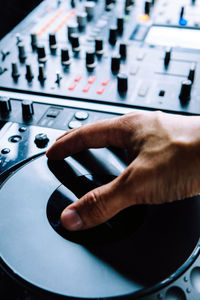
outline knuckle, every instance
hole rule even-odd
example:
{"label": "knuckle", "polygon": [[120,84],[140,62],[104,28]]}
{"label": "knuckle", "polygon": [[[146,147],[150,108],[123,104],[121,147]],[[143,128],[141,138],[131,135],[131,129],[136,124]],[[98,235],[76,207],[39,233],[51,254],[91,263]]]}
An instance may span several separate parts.
{"label": "knuckle", "polygon": [[98,220],[103,218],[103,217],[106,213],[106,206],[101,193],[99,189],[94,189],[96,190],[91,191],[86,195],[84,200],[84,204],[87,208],[87,216],[88,214],[91,220]]}

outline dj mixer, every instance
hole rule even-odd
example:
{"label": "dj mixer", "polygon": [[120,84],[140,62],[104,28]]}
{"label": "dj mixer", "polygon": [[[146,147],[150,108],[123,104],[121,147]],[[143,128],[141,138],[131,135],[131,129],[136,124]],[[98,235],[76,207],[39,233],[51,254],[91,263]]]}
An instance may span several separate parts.
{"label": "dj mixer", "polygon": [[0,41],[0,267],[0,293],[3,299],[35,300],[40,299],[108,299],[173,300],[200,300],[200,201],[199,197],[161,206],[132,207],[116,216],[107,223],[90,230],[73,234],[64,230],[60,223],[60,214],[65,207],[90,190],[112,180],[126,168],[128,161],[125,151],[114,148],[92,149],[58,162],[48,161],[44,153],[62,133],[70,129],[101,120],[112,118],[137,110],[161,110],[172,114],[200,115],[200,0],[67,0],[44,0],[30,14]]}

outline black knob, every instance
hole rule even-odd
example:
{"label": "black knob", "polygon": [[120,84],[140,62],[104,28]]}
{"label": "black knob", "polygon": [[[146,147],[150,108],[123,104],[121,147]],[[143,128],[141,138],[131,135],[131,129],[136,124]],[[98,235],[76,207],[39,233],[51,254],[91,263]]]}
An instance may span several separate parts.
{"label": "black knob", "polygon": [[37,147],[40,148],[45,148],[47,145],[49,141],[49,139],[46,134],[42,133],[40,133],[35,136],[35,140],[34,141]]}
{"label": "black knob", "polygon": [[75,52],[79,52],[80,50],[80,48],[79,35],[75,33],[71,35],[71,39],[70,42],[71,40],[72,50]]}
{"label": "black knob", "polygon": [[32,33],[31,36],[31,45],[33,49],[36,49],[37,47],[37,35],[34,33]]}
{"label": "black knob", "polygon": [[144,14],[150,15],[148,14],[150,14],[151,6],[151,2],[152,1],[149,0],[145,1],[144,6]]}
{"label": "black knob", "polygon": [[92,19],[94,17],[95,5],[96,5],[95,2],[89,1],[88,0],[85,4],[85,10],[87,14],[88,19]]}
{"label": "black knob", "polygon": [[50,33],[49,36],[49,46],[51,50],[56,50],[57,47],[56,36],[54,33]]}
{"label": "black knob", "polygon": [[71,0],[71,7],[74,8],[76,7],[76,4],[75,0]]}
{"label": "black knob", "polygon": [[193,84],[194,81],[196,69],[196,65],[194,64],[192,64],[190,68],[190,70],[188,76],[188,80],[190,80]]}
{"label": "black knob", "polygon": [[38,56],[38,60],[41,64],[42,63],[46,62],[47,58],[46,55],[45,47],[43,46],[38,46],[37,49]]}
{"label": "black knob", "polygon": [[41,64],[39,66],[39,70],[38,79],[41,83],[45,83],[44,82],[46,78],[44,70],[44,66]]}
{"label": "black knob", "polygon": [[22,105],[22,114],[24,118],[24,119],[28,119],[32,117],[34,114],[33,102],[32,101],[24,100],[21,105]]}
{"label": "black knob", "polygon": [[89,51],[87,51],[86,54],[86,67],[90,68],[94,68],[96,66],[95,57],[95,52],[91,50]]}
{"label": "black knob", "polygon": [[77,17],[77,21],[79,29],[81,29],[85,28],[85,27],[87,23],[87,14],[84,12],[82,12],[78,14]]}
{"label": "black knob", "polygon": [[71,62],[68,48],[63,48],[65,49],[61,49],[61,63],[64,65],[69,65]]}
{"label": "black knob", "polygon": [[164,65],[166,69],[169,65],[171,59],[171,55],[172,49],[171,48],[167,48],[165,52],[164,61]]}
{"label": "black knob", "polygon": [[124,18],[123,17],[119,17],[118,19],[117,17],[117,31],[119,35],[122,35],[124,30]]}
{"label": "black knob", "polygon": [[111,69],[113,73],[118,73],[120,69],[120,62],[121,58],[120,55],[116,55],[112,57],[111,60]]}
{"label": "black knob", "polygon": [[117,28],[115,27],[111,27],[109,31],[109,42],[111,45],[115,45],[117,40]]}
{"label": "black knob", "polygon": [[78,24],[76,23],[70,23],[72,24],[68,25],[67,29],[68,35],[68,40],[71,41],[71,35],[78,32]]}
{"label": "black knob", "polygon": [[184,103],[186,103],[190,100],[191,94],[192,83],[191,80],[184,80],[183,82],[182,80],[181,90],[179,95],[179,99]]}
{"label": "black knob", "polygon": [[12,63],[12,73],[11,73],[13,78],[16,79],[20,76],[19,72],[18,71],[18,67],[17,63]]}
{"label": "black knob", "polygon": [[0,96],[0,112],[3,114],[8,114],[11,110],[11,103],[10,98],[2,96],[1,98]]}
{"label": "black knob", "polygon": [[33,78],[34,77],[31,66],[32,65],[28,64],[26,66],[26,75],[25,76],[28,81],[31,81]]}
{"label": "black knob", "polygon": [[129,13],[132,7],[132,1],[130,0],[126,0],[125,3],[125,8],[124,6],[125,13]]}
{"label": "black knob", "polygon": [[97,39],[95,39],[95,50],[96,54],[100,54],[99,55],[103,54],[103,40],[99,38]]}
{"label": "black knob", "polygon": [[112,8],[113,0],[105,0],[105,9],[106,11],[110,11]]}
{"label": "black knob", "polygon": [[123,43],[121,43],[119,47],[119,53],[121,57],[121,59],[125,60],[127,56],[127,44]]}
{"label": "black knob", "polygon": [[194,5],[195,5],[196,1],[197,0],[191,0],[191,4]]}
{"label": "black knob", "polygon": [[121,93],[126,93],[128,89],[128,79],[127,75],[120,73],[119,75],[118,73],[117,79],[118,83],[117,84],[118,92]]}
{"label": "black knob", "polygon": [[18,48],[19,58],[21,61],[25,60],[26,56],[25,48],[23,43],[21,42],[19,43],[18,44]]}

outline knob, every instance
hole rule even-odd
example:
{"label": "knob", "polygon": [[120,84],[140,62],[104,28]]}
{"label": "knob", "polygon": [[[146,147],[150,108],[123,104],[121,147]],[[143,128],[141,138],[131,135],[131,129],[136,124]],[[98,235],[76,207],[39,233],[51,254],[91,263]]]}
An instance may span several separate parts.
{"label": "knob", "polygon": [[18,71],[18,67],[17,63],[12,63],[12,73],[11,73],[13,78],[16,79],[20,76]]}
{"label": "knob", "polygon": [[31,45],[33,49],[36,49],[37,47],[37,35],[34,33],[32,33],[31,36]]}
{"label": "knob", "polygon": [[69,41],[71,41],[72,49],[74,52],[79,52],[80,50],[79,35],[75,33],[74,32],[71,36],[71,40]]}
{"label": "knob", "polygon": [[132,7],[132,1],[130,0],[126,0],[125,3],[125,8],[124,6],[125,13],[129,13]]}
{"label": "knob", "polygon": [[121,93],[126,93],[128,88],[128,79],[127,75],[121,73],[119,74],[118,74],[117,78],[118,84],[117,82],[118,92]]}
{"label": "knob", "polygon": [[57,71],[56,74],[56,79],[55,84],[56,82],[59,86],[62,78],[62,77],[59,71]]}
{"label": "knob", "polygon": [[73,33],[77,33],[78,31],[78,27],[77,23],[70,23],[72,24],[68,25],[67,29],[68,33],[68,40],[71,41],[71,36]]}
{"label": "knob", "polygon": [[71,0],[71,7],[74,8],[76,7],[76,4],[75,0]]}
{"label": "knob", "polygon": [[190,68],[190,70],[188,76],[188,80],[190,80],[193,84],[194,81],[196,69],[196,65],[194,64],[192,64]]}
{"label": "knob", "polygon": [[94,68],[96,66],[95,57],[95,52],[91,50],[89,51],[87,51],[86,54],[86,67],[89,68]]}
{"label": "knob", "polygon": [[102,55],[103,53],[103,40],[99,38],[97,39],[95,39],[95,51],[97,55]]}
{"label": "knob", "polygon": [[0,112],[3,114],[8,114],[11,110],[11,103],[10,98],[2,96],[1,98],[0,96]]}
{"label": "knob", "polygon": [[151,2],[152,1],[149,0],[145,1],[144,6],[144,14],[145,14],[149,15],[150,13],[151,6]]}
{"label": "knob", "polygon": [[183,82],[182,80],[180,95],[179,93],[179,98],[183,103],[187,103],[190,100],[191,94],[192,83],[191,80],[184,80]]}
{"label": "knob", "polygon": [[171,48],[167,48],[165,52],[164,61],[164,65],[166,69],[169,65],[171,59],[171,55],[172,49]]}
{"label": "knob", "polygon": [[19,43],[18,44],[18,48],[19,58],[21,61],[25,60],[26,56],[25,48],[23,43],[21,42]]}
{"label": "knob", "polygon": [[50,33],[49,36],[49,46],[51,50],[56,50],[57,47],[56,36],[54,33]]}
{"label": "knob", "polygon": [[117,31],[119,35],[122,35],[124,30],[124,21],[123,17],[119,17],[118,19],[117,17]]}
{"label": "knob", "polygon": [[46,62],[47,58],[46,55],[45,47],[43,46],[38,46],[37,49],[38,56],[38,60],[41,64],[42,63]]}
{"label": "knob", "polygon": [[21,105],[22,105],[22,112],[24,119],[26,119],[31,118],[34,114],[33,102],[32,101],[24,100]]}
{"label": "knob", "polygon": [[85,28],[85,27],[87,23],[87,14],[84,12],[80,13],[77,15],[77,22],[80,30],[84,28]]}
{"label": "knob", "polygon": [[45,148],[49,142],[49,139],[46,134],[42,133],[40,133],[35,136],[35,140],[34,141],[37,147],[40,148]]}
{"label": "knob", "polygon": [[196,1],[197,0],[191,0],[191,4],[194,5],[195,5]]}
{"label": "knob", "polygon": [[64,65],[69,65],[71,62],[68,48],[63,48],[65,49],[61,49],[61,63]]}
{"label": "knob", "polygon": [[121,43],[119,47],[119,53],[121,57],[121,59],[125,60],[127,56],[127,45],[125,43]]}
{"label": "knob", "polygon": [[111,45],[115,45],[117,40],[117,28],[115,27],[111,27],[109,33],[109,42]]}
{"label": "knob", "polygon": [[22,39],[20,33],[16,33],[16,45],[18,45],[21,41],[22,43]]}
{"label": "knob", "polygon": [[110,11],[112,8],[113,0],[105,0],[105,9],[106,11]]}
{"label": "knob", "polygon": [[120,62],[121,58],[120,55],[116,55],[112,57],[111,60],[111,69],[113,73],[118,73],[120,69]]}
{"label": "knob", "polygon": [[41,83],[45,83],[44,82],[46,78],[44,70],[44,66],[41,64],[39,66],[39,70],[38,79]]}
{"label": "knob", "polygon": [[26,66],[26,76],[25,74],[26,79],[30,82],[33,78],[34,77],[31,66],[32,65],[28,64]]}
{"label": "knob", "polygon": [[95,6],[95,2],[91,1],[87,1],[85,4],[85,10],[87,14],[88,19],[92,19],[94,16]]}

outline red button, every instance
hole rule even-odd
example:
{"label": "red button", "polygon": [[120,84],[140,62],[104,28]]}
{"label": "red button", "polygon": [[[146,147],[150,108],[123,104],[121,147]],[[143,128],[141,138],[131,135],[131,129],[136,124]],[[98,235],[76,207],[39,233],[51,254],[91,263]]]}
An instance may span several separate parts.
{"label": "red button", "polygon": [[94,76],[89,76],[88,81],[89,84],[92,84],[96,79],[96,77]]}
{"label": "red button", "polygon": [[81,90],[84,92],[88,92],[90,90],[90,86],[89,85],[87,86]]}
{"label": "red button", "polygon": [[78,82],[82,79],[82,75],[79,75],[75,77],[74,81],[77,82]]}
{"label": "red button", "polygon": [[104,86],[109,85],[107,84],[111,81],[108,79],[107,79],[103,81],[102,84]]}
{"label": "red button", "polygon": [[76,85],[77,84],[73,83],[67,88],[70,90],[74,90],[76,87]]}
{"label": "red button", "polygon": [[106,88],[102,87],[97,90],[97,94],[103,94],[103,93],[105,89]]}

